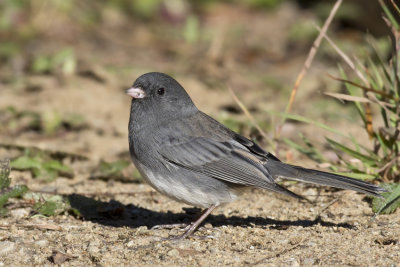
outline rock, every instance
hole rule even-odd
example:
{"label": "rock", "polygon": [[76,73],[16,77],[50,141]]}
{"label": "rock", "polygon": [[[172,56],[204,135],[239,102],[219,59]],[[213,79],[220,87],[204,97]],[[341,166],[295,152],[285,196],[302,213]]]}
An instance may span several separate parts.
{"label": "rock", "polygon": [[72,234],[68,233],[64,236],[64,237],[67,242],[72,242],[74,240],[74,236]]}
{"label": "rock", "polygon": [[92,254],[93,253],[98,253],[100,251],[98,247],[95,245],[90,244],[87,249],[88,252]]}
{"label": "rock", "polygon": [[314,265],[315,261],[313,258],[305,258],[303,261],[303,265]]}
{"label": "rock", "polygon": [[11,216],[16,219],[20,219],[28,216],[29,215],[29,211],[26,209],[20,208],[22,209],[15,209],[10,211]]}
{"label": "rock", "polygon": [[5,255],[9,253],[10,253],[15,250],[15,246],[16,247],[14,242],[6,241],[2,241],[4,242],[0,242],[0,255]]}
{"label": "rock", "polygon": [[294,260],[292,261],[290,266],[293,267],[299,267],[300,265],[298,261],[296,260]]}
{"label": "rock", "polygon": [[170,256],[175,257],[179,256],[179,251],[177,249],[174,249],[170,250],[167,254]]}
{"label": "rock", "polygon": [[49,242],[48,241],[43,239],[44,240],[39,240],[35,242],[36,245],[40,247],[44,247],[48,245]]}
{"label": "rock", "polygon": [[133,247],[135,244],[136,243],[132,240],[130,241],[125,245],[128,247]]}

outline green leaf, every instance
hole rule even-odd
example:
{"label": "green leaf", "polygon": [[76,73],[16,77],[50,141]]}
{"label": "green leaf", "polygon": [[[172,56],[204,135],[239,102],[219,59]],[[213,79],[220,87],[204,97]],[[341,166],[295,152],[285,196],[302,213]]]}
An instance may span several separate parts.
{"label": "green leaf", "polygon": [[[370,80],[369,80],[371,84],[374,89],[379,90],[384,87],[384,83],[380,73],[376,65],[373,61],[371,57],[367,57],[367,59],[369,63],[369,65],[372,70],[370,77]],[[372,74],[373,73],[375,77],[375,79],[373,79]],[[379,100],[379,95],[377,95],[377,96]]]}
{"label": "green leaf", "polygon": [[13,168],[19,170],[38,169],[42,168],[41,167],[41,163],[39,159],[35,157],[27,156],[29,155],[26,155],[19,157],[12,161],[10,165]]}
{"label": "green leaf", "polygon": [[302,140],[313,153],[316,158],[316,161],[320,163],[325,162],[326,162],[325,158],[324,157],[314,146],[311,141],[307,138],[301,133],[299,133],[300,136]]}
{"label": "green leaf", "polygon": [[318,127],[328,131],[344,137],[349,138],[348,136],[337,130],[324,124],[311,119],[305,117],[300,115],[296,115],[283,112],[275,113],[277,112],[270,112],[273,113],[277,114],[280,116],[284,118],[302,122],[314,125]]}
{"label": "green leaf", "polygon": [[125,160],[117,160],[119,161],[111,162],[107,162],[101,161],[98,167],[96,167],[95,171],[91,176],[92,179],[116,179],[122,177],[123,177],[122,171],[128,166],[130,165],[130,162]]}
{"label": "green leaf", "polygon": [[51,216],[56,215],[57,209],[58,211],[60,207],[59,203],[51,201],[47,201],[43,203],[36,203],[33,207],[34,210],[41,214],[45,216]]}
{"label": "green leaf", "polygon": [[186,42],[191,43],[193,43],[197,41],[199,37],[199,22],[197,17],[192,15],[191,15],[187,18],[183,33],[184,37]]}
{"label": "green leaf", "polygon": [[[322,156],[324,155],[320,154],[314,147],[307,146],[309,147],[304,147],[286,138],[283,138],[283,141],[289,146],[295,149],[301,153],[305,155],[311,159],[319,163],[326,162],[326,159]],[[336,167],[332,166],[332,169],[336,169]],[[304,143],[305,142],[305,138],[303,138]]]}
{"label": "green leaf", "polygon": [[335,174],[336,174],[353,178],[361,180],[372,180],[376,178],[376,176],[364,173],[356,173],[340,172],[335,172]]}
{"label": "green leaf", "polygon": [[357,152],[360,152],[360,145],[356,140],[353,135],[350,135],[350,139],[352,143],[356,149]]}
{"label": "green leaf", "polygon": [[[364,111],[364,110],[362,107],[360,102],[353,102],[357,109],[358,112],[365,125],[366,121]],[[356,96],[357,95],[356,92],[357,91],[355,86],[348,83],[344,83],[345,86],[350,95]],[[343,80],[348,80],[347,77],[347,76],[342,67],[339,64],[339,70]]]}
{"label": "green leaf", "polygon": [[69,203],[69,202],[64,199],[61,195],[54,195],[47,199],[43,203],[37,202],[33,207],[34,210],[40,214],[46,216],[53,216],[58,215],[66,211],[70,208]]}
{"label": "green leaf", "polygon": [[383,138],[382,137],[380,132],[379,132],[375,135],[382,149],[384,157],[388,154],[388,149],[390,149],[390,147],[388,147],[388,145],[385,139]]}
{"label": "green leaf", "polygon": [[399,24],[398,24],[396,19],[393,15],[390,10],[387,6],[383,0],[379,0],[379,2],[381,6],[385,13],[385,14],[389,20],[395,28],[398,31],[400,28]]}
{"label": "green leaf", "polygon": [[20,197],[28,190],[27,186],[23,185],[17,185],[15,186],[10,188],[4,189],[0,192],[0,207],[2,207],[7,202],[9,198],[15,198]]}
{"label": "green leaf", "polygon": [[58,130],[59,130],[62,124],[62,120],[61,116],[58,112],[54,111],[47,111],[49,112],[44,112],[42,115],[42,126],[44,130],[45,134],[49,134],[49,135],[53,134]]}
{"label": "green leaf", "polygon": [[35,57],[32,67],[32,71],[38,73],[45,73],[50,71],[52,67],[52,63],[50,58],[45,56],[40,56],[36,58]]}
{"label": "green leaf", "polygon": [[360,160],[365,164],[369,165],[370,166],[377,166],[377,165],[380,161],[380,160],[378,156],[374,157],[368,156],[360,153],[341,144],[329,138],[326,138],[326,139],[333,147],[342,151],[351,156],[356,158]]}
{"label": "green leaf", "polygon": [[40,168],[38,169],[32,169],[33,176],[38,178],[41,180],[49,182],[55,180],[57,177],[57,171],[49,169],[44,168]]}
{"label": "green leaf", "polygon": [[44,161],[43,166],[45,169],[55,171],[64,175],[65,176],[71,177],[73,174],[73,170],[68,166],[63,164],[59,161],[54,160],[50,160],[50,161],[45,162]]}
{"label": "green leaf", "polygon": [[384,197],[383,199],[378,197],[373,197],[372,206],[373,211],[377,214],[375,216],[382,213],[384,214],[388,214],[393,213],[399,206],[400,208],[400,184],[398,183],[395,183],[391,184],[385,184],[382,186],[390,192],[385,192],[380,194]]}
{"label": "green leaf", "polygon": [[159,8],[160,8],[160,4],[161,0],[136,0],[134,1],[130,1],[135,12],[138,15],[145,18],[150,18],[154,16]]}
{"label": "green leaf", "polygon": [[[378,50],[374,44],[373,43],[371,38],[370,41],[370,46],[375,56],[378,60],[378,63],[384,75],[386,81],[391,85],[388,86],[392,88],[394,80],[393,82],[390,72],[390,71],[381,56]],[[398,98],[398,95],[396,91],[394,90],[390,90],[395,94]]]}
{"label": "green leaf", "polygon": [[46,156],[36,152],[30,152],[28,151],[25,155],[17,158],[11,162],[11,167],[20,170],[29,170],[34,176],[46,181],[51,181],[55,179],[59,175],[67,177],[73,177],[73,171],[70,167],[63,164],[59,161],[49,159]]}

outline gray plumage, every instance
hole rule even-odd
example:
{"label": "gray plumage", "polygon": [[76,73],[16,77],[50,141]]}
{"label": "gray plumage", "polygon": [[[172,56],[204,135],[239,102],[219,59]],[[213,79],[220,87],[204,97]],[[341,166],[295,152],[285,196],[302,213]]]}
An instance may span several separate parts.
{"label": "gray plumage", "polygon": [[377,186],[358,180],[343,176],[286,164],[280,161],[270,153],[265,151],[252,141],[232,131],[202,112],[198,110],[182,86],[172,78],[165,74],[159,73],[147,73],[137,79],[130,90],[140,93],[140,97],[132,100],[129,127],[129,144],[131,156],[133,161],[146,181],[158,191],[174,199],[199,207],[208,208],[233,201],[240,193],[243,188],[250,187],[259,187],[295,197],[300,197],[276,183],[276,179],[285,179],[330,186],[344,189],[348,189],[372,195],[377,195],[385,190]]}

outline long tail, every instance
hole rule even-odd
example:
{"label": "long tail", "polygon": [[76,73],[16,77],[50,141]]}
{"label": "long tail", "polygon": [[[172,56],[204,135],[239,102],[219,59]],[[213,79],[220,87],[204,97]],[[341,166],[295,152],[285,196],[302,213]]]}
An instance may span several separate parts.
{"label": "long tail", "polygon": [[311,169],[307,169],[302,167],[286,164],[282,162],[273,160],[270,160],[264,165],[275,179],[280,179],[300,181],[302,182],[330,186],[343,189],[348,189],[367,194],[377,196],[382,196],[378,193],[383,192],[387,192],[387,190],[372,184],[368,183],[355,179],[344,176],[315,170]]}

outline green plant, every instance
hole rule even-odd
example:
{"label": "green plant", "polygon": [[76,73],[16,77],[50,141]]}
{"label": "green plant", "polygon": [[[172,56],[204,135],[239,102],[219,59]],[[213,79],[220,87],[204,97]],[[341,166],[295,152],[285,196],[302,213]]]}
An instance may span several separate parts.
{"label": "green plant", "polygon": [[82,115],[75,113],[67,113],[61,114],[57,111],[53,110],[46,111],[41,113],[29,110],[17,110],[13,105],[0,110],[0,132],[20,133],[30,129],[47,135],[51,135],[59,133],[63,131],[79,131],[87,126],[85,119]]}
{"label": "green plant", "polygon": [[130,165],[130,162],[125,160],[118,160],[113,162],[109,162],[101,161],[94,171],[91,175],[92,180],[93,179],[100,179],[104,180],[115,179],[120,179],[124,177],[123,173],[122,173],[124,169]]}
{"label": "green plant", "polygon": [[[320,127],[347,138],[350,144],[343,144],[328,138],[325,138],[332,148],[340,154],[344,154],[356,160],[357,164],[352,161],[344,160],[330,165],[331,169],[336,172],[345,165],[346,169],[352,172],[345,175],[361,179],[378,180],[394,183],[387,187],[391,192],[383,194],[384,201],[373,200],[373,210],[378,213],[385,212],[393,212],[400,204],[400,171],[399,167],[400,159],[400,52],[400,24],[384,3],[380,1],[382,7],[386,15],[384,19],[391,30],[393,35],[394,47],[390,60],[386,63],[376,46],[376,42],[373,38],[369,38],[372,55],[368,55],[365,64],[359,62],[355,63],[348,57],[327,37],[326,38],[338,52],[356,75],[358,78],[349,78],[349,73],[345,71],[343,67],[339,66],[341,78],[333,78],[344,83],[349,94],[327,94],[343,101],[353,102],[366,132],[370,137],[371,145],[360,143],[355,137],[346,135],[320,123],[314,124]],[[317,162],[326,162],[326,160],[310,141],[302,136],[305,146],[298,145],[289,140],[283,140],[288,144]],[[309,122],[307,118],[287,114],[283,114],[283,116],[300,121]],[[380,118],[373,117],[373,110],[379,110]],[[400,10],[396,4],[392,2],[394,9],[400,14]],[[381,127],[377,125],[380,120],[384,123]]]}
{"label": "green plant", "polygon": [[70,75],[76,72],[77,60],[73,49],[69,48],[65,48],[52,55],[47,56],[41,55],[34,58],[32,66],[31,65],[31,70],[36,73],[53,73],[57,71],[64,75]]}
{"label": "green plant", "polygon": [[8,211],[4,206],[8,201],[11,198],[15,198],[20,197],[25,193],[27,192],[28,188],[24,185],[17,185],[10,187],[11,181],[10,177],[9,179],[10,172],[9,159],[0,161],[0,216],[1,216],[7,215]]}
{"label": "green plant", "polygon": [[29,170],[33,176],[41,179],[47,181],[51,181],[57,178],[57,176],[73,177],[73,170],[68,166],[64,164],[58,160],[52,159],[50,156],[40,152],[41,151],[26,150],[24,155],[16,158],[11,162],[11,167],[20,170]]}

